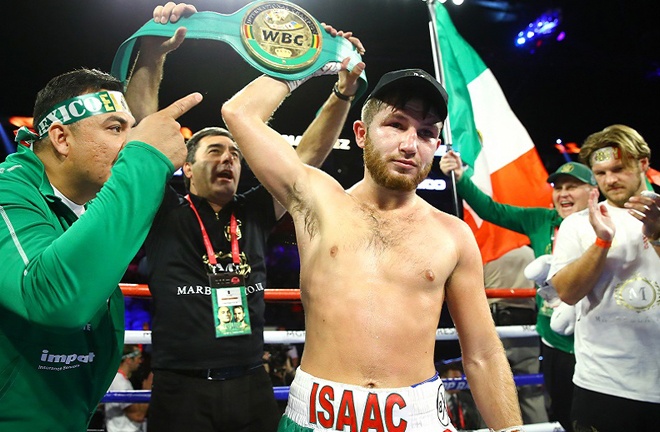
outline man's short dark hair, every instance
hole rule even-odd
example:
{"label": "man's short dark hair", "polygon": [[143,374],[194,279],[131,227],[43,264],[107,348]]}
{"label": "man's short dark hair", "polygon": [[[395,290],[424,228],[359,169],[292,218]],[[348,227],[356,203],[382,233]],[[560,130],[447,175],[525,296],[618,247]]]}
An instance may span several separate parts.
{"label": "man's short dark hair", "polygon": [[43,116],[56,105],[68,99],[84,94],[96,92],[103,90],[116,91],[124,92],[124,86],[118,79],[104,72],[94,69],[88,69],[84,68],[71,71],[60,75],[50,80],[43,89],[39,91],[36,97],[33,114],[35,124]]}
{"label": "man's short dark hair", "polygon": [[[219,127],[206,127],[192,135],[190,139],[186,142],[187,152],[186,162],[193,164],[195,161],[196,152],[199,146],[199,142],[204,138],[208,136],[222,136],[227,137],[234,142],[235,141],[231,133],[226,129]],[[187,189],[189,190],[190,186],[190,179],[184,175],[184,182]]]}
{"label": "man's short dark hair", "polygon": [[[35,127],[38,121],[44,116],[56,105],[68,99],[85,94],[97,92],[103,90],[124,92],[124,87],[122,83],[113,76],[99,70],[82,68],[62,74],[51,79],[41,91],[37,94],[33,112],[33,116]],[[43,138],[34,143],[35,151],[42,144]]]}

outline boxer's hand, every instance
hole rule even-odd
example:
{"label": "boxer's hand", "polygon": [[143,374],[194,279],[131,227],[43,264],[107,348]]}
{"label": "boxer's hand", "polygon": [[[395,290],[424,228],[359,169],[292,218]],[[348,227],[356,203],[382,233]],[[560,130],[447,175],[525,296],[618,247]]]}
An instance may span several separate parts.
{"label": "boxer's hand", "polygon": [[342,37],[346,39],[353,44],[360,55],[364,55],[366,51],[362,43],[359,38],[355,37],[351,31],[343,32],[345,31],[335,29],[334,27],[330,25],[325,23],[321,23],[325,30],[333,36],[337,36]]}
{"label": "boxer's hand", "polygon": [[[337,87],[340,93],[347,96],[352,96],[356,94],[358,90],[358,79],[360,75],[364,70],[366,66],[364,62],[360,62],[354,66],[352,70],[348,71],[348,64],[351,59],[347,57],[340,63],[335,65],[334,67],[339,67],[338,71],[339,79],[337,85]],[[338,30],[326,23],[321,23],[325,30],[334,37],[343,37],[353,44],[358,53],[362,56],[366,52],[362,42],[349,31]]]}
{"label": "boxer's hand", "polygon": [[348,64],[351,59],[347,57],[342,61],[340,70],[338,75],[339,77],[337,84],[337,88],[341,94],[348,96],[353,96],[357,93],[359,86],[359,78],[366,66],[364,62],[360,62],[355,65],[352,70],[348,71]]}
{"label": "boxer's hand", "polygon": [[[172,51],[176,50],[182,43],[188,30],[184,27],[180,27],[176,31],[174,35],[169,39],[161,37],[147,36],[140,38],[140,52],[144,55],[159,57],[163,56]],[[182,17],[187,17],[197,12],[194,5],[183,3],[176,4],[171,1],[166,4],[155,8],[153,12],[153,18],[155,22],[163,24],[170,22],[175,23]]]}
{"label": "boxer's hand", "polygon": [[180,168],[184,162],[187,154],[183,136],[180,131],[180,125],[176,120],[182,115],[198,104],[202,99],[201,93],[193,93],[175,102],[166,108],[146,117],[134,128],[129,133],[128,140],[131,141],[135,140],[144,142],[160,150],[172,163],[176,169]]}
{"label": "boxer's hand", "polygon": [[[338,90],[344,95],[351,96],[356,94],[358,87],[357,80],[359,76],[365,68],[365,64],[361,62],[354,66],[353,71],[346,71],[351,58],[347,57],[342,62],[332,61],[327,63],[310,75],[303,78],[292,80],[280,80],[288,86],[290,92],[292,92],[309,79],[320,76],[327,75],[339,75]],[[336,30],[332,26],[322,23],[325,30],[334,37],[338,36],[343,37],[350,41],[361,54],[365,52],[364,48],[358,38],[352,36],[352,32],[345,32]]]}

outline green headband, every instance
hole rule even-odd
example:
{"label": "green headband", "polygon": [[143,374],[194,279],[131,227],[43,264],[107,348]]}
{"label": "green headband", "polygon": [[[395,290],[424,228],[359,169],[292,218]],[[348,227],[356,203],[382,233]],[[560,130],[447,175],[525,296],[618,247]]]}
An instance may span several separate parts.
{"label": "green headband", "polygon": [[[217,40],[227,43],[253,67],[267,75],[286,80],[297,80],[308,77],[330,62],[341,62],[344,58],[349,57],[349,71],[360,61],[361,57],[353,45],[343,37],[333,37],[321,27],[319,23],[305,11],[292,3],[283,1],[264,1],[248,4],[233,14],[227,15],[212,12],[198,12],[186,18],[182,18],[176,23],[161,24],[151,20],[144,25],[120,46],[114,58],[111,73],[123,82],[126,81],[131,55],[137,38],[144,36],[172,37],[178,28],[185,26],[187,30],[186,38]],[[367,85],[366,74],[362,72],[356,99],[366,90]]]}
{"label": "green headband", "polygon": [[136,358],[143,354],[142,353],[140,350],[135,350],[125,354],[120,358],[124,359],[131,358]]}
{"label": "green headband", "polygon": [[34,126],[36,133],[31,131],[25,127],[21,127],[17,133],[16,138],[17,143],[23,141],[30,145],[47,135],[49,129],[52,124],[57,123],[67,125],[92,116],[116,112],[124,112],[133,117],[123,94],[117,91],[101,91],[99,92],[86,94],[74,97],[57,104],[35,122]]}

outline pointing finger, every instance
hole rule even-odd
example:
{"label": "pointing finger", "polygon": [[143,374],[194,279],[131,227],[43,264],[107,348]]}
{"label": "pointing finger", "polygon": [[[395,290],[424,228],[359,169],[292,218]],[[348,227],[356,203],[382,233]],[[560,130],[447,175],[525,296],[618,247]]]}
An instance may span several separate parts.
{"label": "pointing finger", "polygon": [[197,92],[195,92],[178,100],[162,110],[160,112],[173,118],[173,119],[177,119],[202,101],[203,98],[201,94]]}

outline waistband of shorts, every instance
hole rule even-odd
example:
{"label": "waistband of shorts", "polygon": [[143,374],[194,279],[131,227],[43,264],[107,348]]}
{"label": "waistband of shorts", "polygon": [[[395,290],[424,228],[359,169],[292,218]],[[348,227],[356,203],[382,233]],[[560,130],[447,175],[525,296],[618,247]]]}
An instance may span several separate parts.
{"label": "waistband of shorts", "polygon": [[[335,382],[314,377],[298,368],[293,382],[290,388],[289,398],[285,414],[290,419],[299,425],[314,430],[342,430],[340,417],[353,413],[358,420],[365,418],[365,412],[370,419],[381,418],[384,423],[383,430],[428,430],[428,424],[443,426],[450,431],[454,430],[447,413],[442,380],[435,376],[411,387],[391,388],[368,388]],[[404,422],[408,426],[398,429]]]}

